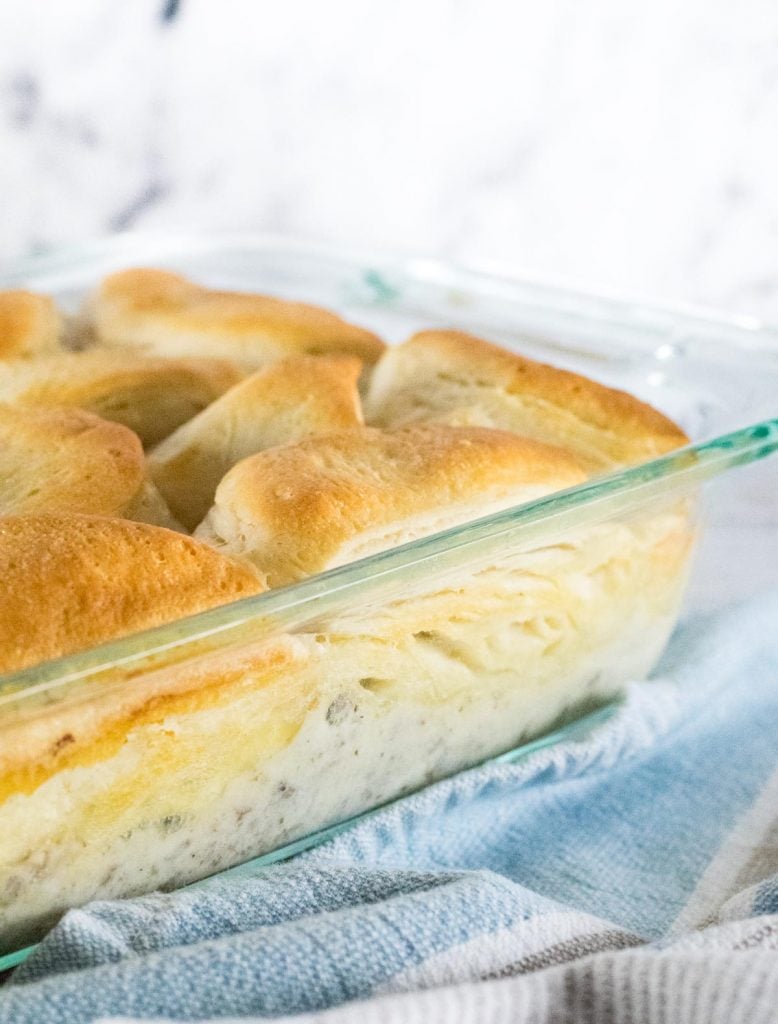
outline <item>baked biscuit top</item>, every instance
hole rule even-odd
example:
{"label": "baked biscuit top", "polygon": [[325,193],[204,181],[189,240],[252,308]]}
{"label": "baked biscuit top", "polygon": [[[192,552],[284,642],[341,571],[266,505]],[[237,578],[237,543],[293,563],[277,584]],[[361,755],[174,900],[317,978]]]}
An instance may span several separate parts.
{"label": "baked biscuit top", "polygon": [[63,329],[63,321],[53,300],[47,296],[23,290],[0,291],[0,360],[26,357],[56,351]]}
{"label": "baked biscuit top", "polygon": [[238,557],[250,559],[267,577],[272,587],[327,569],[584,481],[587,475],[575,457],[564,450],[503,431],[483,428],[425,424],[391,431],[367,428],[317,436],[295,444],[274,448],[245,459],[230,470],[217,489],[213,508],[195,535]]}
{"label": "baked biscuit top", "polygon": [[261,592],[265,586],[250,565],[236,563],[205,544],[167,529],[116,518],[70,514],[9,516],[0,520],[0,640],[0,672],[10,672]]}
{"label": "baked biscuit top", "polygon": [[105,344],[137,347],[163,355],[206,354],[235,359],[249,367],[258,367],[285,356],[302,355],[346,354],[356,356],[369,365],[374,363],[384,350],[384,343],[371,332],[346,321],[334,313],[316,306],[262,295],[209,289],[196,284],[177,274],[155,269],[134,269],[119,272],[106,278],[91,301],[91,312],[97,337]]}
{"label": "baked biscuit top", "polygon": [[417,333],[404,343],[388,350],[374,372],[366,401],[367,422],[390,427],[426,420],[499,427],[571,448],[595,470],[644,461],[688,443],[688,438],[678,426],[655,409],[626,392],[603,385],[580,375],[538,362],[463,332],[435,330]]}
{"label": "baked biscuit top", "polygon": [[665,416],[625,392],[532,360],[460,331],[428,330],[388,349],[377,335],[324,308],[268,296],[211,289],[165,270],[138,268],[113,273],[94,291],[80,318],[67,320],[48,297],[28,292],[0,292],[0,563],[4,594],[0,607],[0,672],[8,672],[258,593],[581,483],[591,476],[656,457],[688,442],[682,430]]}

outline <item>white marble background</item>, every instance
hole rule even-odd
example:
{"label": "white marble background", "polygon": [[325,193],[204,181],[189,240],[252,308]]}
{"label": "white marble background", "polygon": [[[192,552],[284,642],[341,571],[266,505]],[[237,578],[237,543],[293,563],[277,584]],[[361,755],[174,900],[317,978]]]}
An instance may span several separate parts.
{"label": "white marble background", "polygon": [[491,0],[198,0],[0,0],[0,259],[125,229],[207,226],[291,232],[317,238],[442,254],[480,263],[497,261],[522,272],[639,296],[690,300],[778,320],[778,2],[772,0]]}

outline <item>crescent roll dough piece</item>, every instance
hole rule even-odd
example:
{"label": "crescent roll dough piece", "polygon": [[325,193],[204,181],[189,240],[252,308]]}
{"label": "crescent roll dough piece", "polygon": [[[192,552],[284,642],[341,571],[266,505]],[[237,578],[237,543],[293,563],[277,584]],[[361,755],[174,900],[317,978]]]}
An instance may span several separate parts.
{"label": "crescent roll dough piece", "polygon": [[23,514],[71,512],[130,518],[170,527],[176,525],[162,497],[147,476],[144,454],[139,438],[127,428],[80,409],[51,409],[0,404],[0,517]]}
{"label": "crescent roll dough piece", "polygon": [[65,514],[41,516],[20,516],[0,519],[0,579],[0,672],[10,672],[260,592],[264,587],[251,567],[238,564],[190,538],[162,528],[120,519]]}
{"label": "crescent roll dough piece", "polygon": [[365,405],[367,422],[392,427],[427,420],[497,427],[561,445],[575,452],[594,471],[645,461],[688,443],[688,439],[677,425],[646,404],[624,392],[610,388],[573,373],[527,359],[465,333],[454,331],[423,331],[397,347],[388,348],[373,374]]}
{"label": "crescent roll dough piece", "polygon": [[0,400],[30,406],[81,407],[106,419],[121,423],[135,431],[146,445],[155,444],[197,413],[242,378],[242,374],[232,362],[212,359],[165,359],[142,356],[136,353],[94,350],[80,353],[62,353],[48,358],[0,363]]}
{"label": "crescent roll dough piece", "polygon": [[583,481],[586,475],[574,457],[560,449],[502,431],[429,424],[388,432],[369,428],[311,438],[294,445],[271,449],[241,461],[226,475],[217,489],[214,505],[196,534],[225,551],[249,559],[267,574],[270,586],[277,586],[538,497]]}
{"label": "crescent roll dough piece", "polygon": [[385,346],[373,333],[350,323],[330,311],[315,306],[254,294],[212,290],[196,284],[177,274],[155,269],[132,269],[116,273],[106,278],[91,301],[90,307],[97,339],[108,345],[134,347],[162,355],[208,355],[235,359],[248,368],[256,368],[286,356],[308,354],[347,354],[356,356],[368,364],[375,363]]}
{"label": "crescent roll dough piece", "polygon": [[235,386],[165,440],[151,454],[149,462],[151,475],[178,519],[190,530],[198,525],[211,507],[217,486],[227,471],[240,460],[261,450],[296,441],[314,434],[341,430],[363,423],[357,384],[361,367],[359,360],[349,357],[301,357],[276,363],[259,371]]}
{"label": "crescent roll dough piece", "polygon": [[46,296],[23,290],[0,291],[0,360],[31,356],[57,351],[63,327],[62,319],[53,300]]}

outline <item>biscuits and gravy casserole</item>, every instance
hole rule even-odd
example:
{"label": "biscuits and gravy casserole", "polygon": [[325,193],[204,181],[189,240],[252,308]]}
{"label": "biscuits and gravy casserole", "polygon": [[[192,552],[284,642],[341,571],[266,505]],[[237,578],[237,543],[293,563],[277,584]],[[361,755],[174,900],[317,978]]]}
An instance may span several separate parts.
{"label": "biscuits and gravy casserole", "polygon": [[[273,589],[661,455],[688,443],[680,427],[634,397],[453,330],[425,330],[394,346],[327,310],[275,298],[210,290],[167,271],[133,268],[104,279],[75,321],[66,320],[49,297],[21,291],[0,294],[0,673],[5,675]],[[178,886],[247,859],[505,750],[542,731],[576,707],[608,698],[653,666],[675,622],[693,538],[689,504],[679,498],[650,514],[578,527],[559,538],[426,579],[386,598],[288,633],[259,631],[237,649],[209,651],[130,675],[118,686],[93,686],[63,701],[36,693],[0,728],[0,953],[33,939],[66,908],[103,898]]]}

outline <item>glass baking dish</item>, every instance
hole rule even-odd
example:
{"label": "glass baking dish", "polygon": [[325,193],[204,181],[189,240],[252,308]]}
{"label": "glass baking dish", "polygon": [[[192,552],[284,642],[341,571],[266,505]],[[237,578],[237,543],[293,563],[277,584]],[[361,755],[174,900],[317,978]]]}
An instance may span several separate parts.
{"label": "glass baking dish", "polygon": [[[0,956],[0,969],[19,958],[13,951],[37,938],[66,908],[95,898],[177,887],[241,864],[259,865],[309,846],[379,805],[456,771],[495,757],[512,757],[600,718],[630,680],[650,673],[678,616],[684,592],[687,612],[705,610],[778,582],[777,531],[778,460],[764,460],[778,449],[778,333],[747,319],[646,307],[420,260],[348,253],[289,240],[241,237],[124,237],[68,253],[38,258],[0,269],[0,288],[23,287],[50,293],[72,312],[102,276],[123,266],[150,265],[175,269],[211,286],[259,291],[321,303],[397,342],[423,326],[459,327],[637,394],[680,422],[694,442],[677,452],[249,599],[0,679],[0,785],[9,782],[0,803]],[[14,753],[53,739],[63,759],[46,777],[14,775]],[[690,554],[701,532],[688,587]],[[76,742],[89,722],[89,740]]]}

